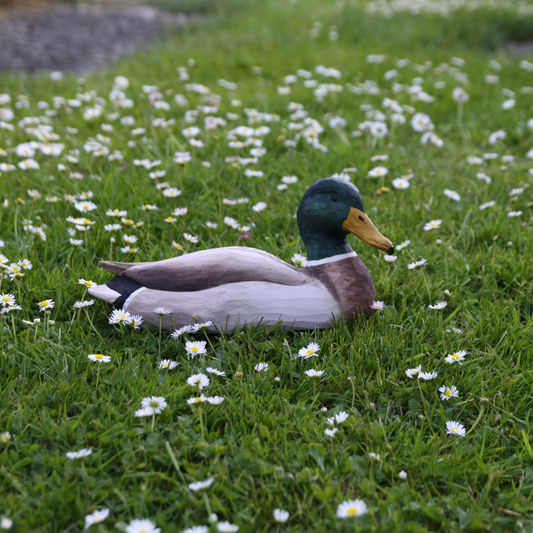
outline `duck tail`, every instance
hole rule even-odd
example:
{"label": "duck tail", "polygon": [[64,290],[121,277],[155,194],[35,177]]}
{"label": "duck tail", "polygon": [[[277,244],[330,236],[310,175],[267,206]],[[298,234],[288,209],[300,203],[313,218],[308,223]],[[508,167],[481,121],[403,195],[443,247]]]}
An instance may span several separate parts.
{"label": "duck tail", "polygon": [[112,304],[121,296],[120,293],[112,289],[106,285],[96,285],[88,288],[88,292],[90,295],[106,302]]}
{"label": "duck tail", "polygon": [[89,294],[108,303],[113,305],[116,309],[122,309],[129,296],[142,287],[139,283],[123,276],[118,276],[104,285],[94,285],[88,289]]}
{"label": "duck tail", "polygon": [[112,273],[116,275],[121,275],[129,268],[136,263],[119,262],[111,261],[100,261],[99,266]]}

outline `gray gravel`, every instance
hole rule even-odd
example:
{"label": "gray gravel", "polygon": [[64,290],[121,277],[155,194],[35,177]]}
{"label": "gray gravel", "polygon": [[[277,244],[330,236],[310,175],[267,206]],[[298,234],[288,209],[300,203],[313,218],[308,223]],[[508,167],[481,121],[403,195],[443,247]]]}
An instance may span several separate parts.
{"label": "gray gravel", "polygon": [[139,48],[154,42],[169,29],[181,26],[187,22],[187,17],[182,14],[163,13],[154,8],[141,6],[129,6],[128,5],[53,5],[46,8],[28,11],[0,17],[0,70],[35,73],[41,71],[58,71],[76,73],[83,73],[93,71]]}

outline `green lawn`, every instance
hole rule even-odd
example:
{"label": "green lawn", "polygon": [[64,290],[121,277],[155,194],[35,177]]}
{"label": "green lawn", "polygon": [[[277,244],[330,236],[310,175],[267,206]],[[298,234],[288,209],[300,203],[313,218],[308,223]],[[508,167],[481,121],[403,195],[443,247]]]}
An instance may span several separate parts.
{"label": "green lawn", "polygon": [[[161,44],[83,80],[0,76],[0,125],[0,252],[7,258],[0,293],[13,294],[20,309],[0,315],[1,369],[0,432],[7,432],[0,443],[0,515],[12,519],[14,532],[81,532],[86,514],[107,507],[110,516],[89,531],[114,531],[144,517],[169,533],[202,524],[218,531],[209,514],[238,526],[240,532],[379,531],[533,531],[533,435],[531,431],[533,364],[532,186],[533,94],[533,59],[506,54],[505,43],[532,36],[533,12],[485,8],[442,14],[370,13],[357,1],[230,1]],[[253,328],[231,335],[183,335],[176,341],[163,332],[107,324],[111,308],[100,302],[75,310],[74,302],[88,298],[79,278],[101,283],[111,276],[96,265],[100,259],[148,261],[219,246],[242,245],[264,249],[289,262],[295,253],[305,253],[295,221],[296,205],[312,181],[349,170],[375,224],[394,244],[410,241],[393,262],[355,238],[350,241],[372,273],[383,309],[368,320],[337,324],[332,330],[297,333]],[[227,156],[252,157],[250,142],[232,147],[227,132],[241,126],[270,128],[260,139],[266,151],[254,164],[227,162]],[[210,367],[225,371],[225,378],[212,375],[204,394],[226,399],[219,405],[188,405],[187,399],[198,394],[186,378]],[[72,202],[87,192],[97,208],[85,215],[94,223],[87,232],[66,219],[81,216]],[[135,418],[144,397],[163,396],[168,405],[158,416]],[[356,518],[337,518],[338,505],[353,498],[365,501],[369,512]],[[207,340],[207,354],[191,359],[185,353],[186,340]],[[21,278],[9,279],[9,265],[27,258],[34,265]],[[435,128],[425,135],[410,125],[416,113],[426,114]],[[298,350],[314,341],[321,347],[317,358],[297,359]],[[349,415],[331,438],[326,419],[342,411]],[[458,421],[467,429],[464,437],[446,434],[446,421]],[[426,380],[405,373],[418,366],[439,376]],[[441,401],[439,387],[457,386],[459,396]],[[64,144],[59,156],[41,153],[47,142]],[[130,80],[122,95],[112,91],[116,75]],[[105,214],[108,209],[126,210],[131,224]],[[466,350],[463,364],[445,362],[446,355]],[[213,485],[195,492],[187,485],[213,477]],[[451,94],[461,86],[470,98],[460,106]],[[273,520],[276,507],[291,513],[285,524]],[[157,368],[161,358],[180,362],[172,371]],[[65,453],[90,448],[90,456],[69,460]],[[192,153],[186,165],[174,163],[175,151]],[[182,191],[179,197],[165,197],[163,182]],[[199,127],[194,147],[181,130]],[[39,313],[38,301],[54,300],[53,310]],[[225,118],[212,129],[206,129],[205,116]],[[96,352],[112,357],[108,364],[87,359]],[[187,207],[187,214],[165,222],[176,207]],[[16,165],[30,157],[40,168],[21,169]],[[407,175],[409,188],[397,189],[391,183]],[[307,142],[312,127],[320,131],[318,145]],[[298,181],[278,190],[284,176],[297,176]],[[303,372],[311,368],[325,371],[322,377],[310,378]],[[387,168],[386,176],[368,177],[375,167]],[[149,170],[135,160],[161,161]],[[260,177],[246,177],[247,168],[264,172]],[[436,219],[440,226],[425,232],[424,225]],[[224,217],[234,218],[242,228],[229,227]],[[197,245],[185,240],[184,232],[198,237]],[[258,201],[268,204],[262,212],[251,209]],[[408,265],[424,258],[428,264],[409,269]],[[136,244],[125,243],[124,234],[138,237]],[[265,372],[253,369],[260,362],[269,363]],[[223,199],[249,199],[232,206]],[[141,210],[146,203],[157,205],[159,210]],[[108,224],[120,224],[118,231],[105,231]],[[40,326],[23,323],[41,316]],[[446,300],[443,310],[427,307]],[[415,127],[428,121],[418,114]]]}

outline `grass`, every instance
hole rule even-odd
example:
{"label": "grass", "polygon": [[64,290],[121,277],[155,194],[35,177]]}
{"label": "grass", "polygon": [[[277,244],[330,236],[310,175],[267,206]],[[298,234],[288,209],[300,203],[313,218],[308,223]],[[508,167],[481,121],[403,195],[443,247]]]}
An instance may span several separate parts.
{"label": "grass", "polygon": [[[95,102],[83,102],[81,108],[62,107],[49,122],[66,147],[61,157],[35,156],[41,169],[0,173],[1,190],[9,205],[0,209],[2,252],[13,262],[27,257],[34,265],[19,281],[2,280],[0,291],[13,293],[23,310],[0,316],[2,356],[1,426],[12,438],[0,447],[0,512],[14,520],[14,531],[81,531],[85,514],[106,506],[111,516],[92,531],[110,531],[137,518],[151,518],[165,533],[207,523],[210,512],[241,527],[239,531],[532,531],[533,439],[531,428],[533,363],[531,188],[510,196],[511,189],[533,184],[526,153],[531,147],[531,94],[520,89],[533,85],[531,73],[519,67],[520,59],[506,55],[493,11],[479,8],[468,22],[460,11],[447,17],[397,15],[392,21],[365,13],[359,4],[268,0],[248,3],[181,31],[154,49],[136,54],[105,72],[86,77],[79,91],[94,91],[104,99],[105,113],[94,121],[83,120],[83,110]],[[183,343],[164,336],[159,348],[159,331],[125,329],[107,324],[110,309],[103,303],[75,311],[72,304],[86,296],[78,278],[103,282],[109,277],[96,266],[99,259],[123,259],[121,233],[136,234],[138,251],[130,261],[158,260],[177,254],[171,243],[178,240],[187,251],[239,244],[265,249],[289,262],[293,253],[305,253],[293,218],[299,200],[309,183],[349,167],[358,167],[352,176],[376,225],[395,243],[412,240],[393,263],[355,239],[352,244],[372,272],[378,295],[388,306],[371,319],[337,323],[331,330],[295,333],[254,327],[232,335],[198,335],[209,347],[205,358],[186,359]],[[380,110],[385,96],[429,115],[445,146],[424,145],[408,123],[394,126],[383,140],[349,135],[366,118],[362,103]],[[249,178],[224,160],[228,155],[249,153],[228,148],[224,130],[246,124],[243,107],[280,115],[264,142],[267,152],[253,168],[264,170],[263,178]],[[78,80],[68,77],[60,80],[0,75],[2,91],[11,95],[16,124],[24,116],[44,116],[37,102],[76,97]],[[222,96],[218,116],[236,112],[240,118],[212,132],[201,131],[204,149],[190,147],[181,133],[185,111],[203,103],[203,96],[187,91],[175,72],[177,66],[187,66],[192,81]],[[277,94],[285,75],[319,65],[339,68],[343,77],[326,81],[345,87],[320,101],[299,81],[288,96]],[[329,151],[323,153],[302,142],[292,149],[281,142],[296,135],[289,127],[288,102],[297,102],[326,128],[319,138]],[[66,218],[78,214],[63,196],[91,190],[98,209],[87,215],[96,222],[90,231],[76,234],[82,246],[70,245]],[[227,378],[212,377],[207,394],[225,396],[224,404],[189,406],[185,400],[194,394],[185,379],[209,365],[226,371]],[[146,127],[145,139],[106,115],[115,111],[108,97],[115,75],[129,77],[127,93],[135,106],[117,112],[135,117],[135,127]],[[22,128],[0,129],[0,143],[8,152],[1,161],[19,162],[13,148],[34,138]],[[99,134],[110,137],[110,149],[122,151],[123,161],[93,156],[83,149],[87,140]],[[109,242],[107,208],[123,208],[142,227],[126,227]],[[143,397],[164,396],[169,406],[153,420],[133,417]],[[364,499],[370,511],[359,519],[336,519],[337,505],[348,498]],[[52,325],[27,327],[21,321],[39,316],[36,301],[53,298]],[[469,98],[460,116],[451,95],[458,71],[466,74]],[[419,102],[405,91],[393,93],[392,83],[412,84],[416,77],[435,101]],[[324,435],[325,418],[343,410],[351,415],[332,439]],[[160,159],[167,176],[154,181],[133,159]],[[142,90],[144,84],[157,85],[171,110],[155,110]],[[222,222],[225,215],[255,225],[248,240]],[[293,358],[299,349],[311,341],[321,344],[320,356],[307,362]],[[347,85],[373,79],[381,88],[381,94],[353,94]],[[408,379],[404,370],[418,366],[440,373],[435,380]],[[179,199],[165,198],[153,183],[165,181],[183,190]],[[466,426],[465,438],[445,434],[446,420],[458,420]],[[497,85],[484,82],[490,59],[502,65]],[[441,385],[457,385],[460,396],[443,403],[437,391]],[[182,168],[172,162],[175,150],[191,150],[193,160]],[[176,206],[188,206],[188,214],[170,225],[162,221]],[[189,490],[186,484],[214,476],[214,485],[198,493]],[[444,363],[444,356],[457,350],[468,351],[464,365]],[[413,176],[406,191],[390,187],[392,179],[410,172]],[[282,175],[297,175],[300,181],[281,193],[276,189]],[[274,507],[290,511],[288,523],[279,526],[271,519]],[[515,92],[516,106],[504,112],[502,87]],[[499,154],[479,167],[467,163],[468,155]],[[24,228],[30,218],[35,226],[46,225],[46,242]],[[381,163],[389,169],[386,178],[367,178],[368,170]],[[65,452],[92,447],[90,457],[68,461]],[[172,372],[156,370],[161,357],[181,362]],[[97,351],[112,357],[112,363],[97,365],[86,358]],[[490,132],[505,129],[507,138],[495,145],[487,143]],[[151,126],[152,117],[176,120],[168,129]],[[308,379],[302,371],[312,367],[326,371],[321,379]],[[326,125],[333,114],[347,119],[346,128]],[[228,207],[221,199],[249,197],[249,203]],[[182,108],[174,104],[174,93],[186,94],[190,104]],[[239,84],[234,92],[216,84],[221,77]],[[464,58],[464,66],[437,68],[454,57]],[[441,218],[442,227],[425,233],[424,223]],[[424,256],[428,265],[409,271],[406,265]],[[183,241],[183,231],[199,236],[197,246]],[[367,54],[385,54],[383,63],[367,63]],[[427,305],[447,299],[447,308],[432,312]],[[159,205],[159,211],[143,212],[138,207],[147,202]],[[459,192],[458,203],[443,195],[444,188]],[[268,208],[258,214],[249,207],[264,200]],[[28,108],[15,108],[19,95],[27,96]],[[397,68],[396,80],[384,81],[384,72]],[[481,170],[492,178],[490,185],[475,178]],[[265,373],[253,370],[258,361],[271,365]],[[31,200],[28,189],[39,189],[42,199]],[[388,162],[372,162],[375,154],[388,154]],[[479,205],[493,199],[496,206],[480,211]],[[411,60],[403,69],[394,66],[401,57]],[[71,149],[79,151],[78,161],[65,157]],[[313,38],[309,34],[317,20],[322,24]],[[102,123],[114,124],[112,133],[101,130]],[[219,224],[217,230],[205,227],[208,219]],[[69,172],[81,172],[83,180],[69,178]],[[519,28],[531,27],[532,21],[524,17]],[[327,37],[334,26],[339,40]],[[385,184],[390,192],[375,194]]]}

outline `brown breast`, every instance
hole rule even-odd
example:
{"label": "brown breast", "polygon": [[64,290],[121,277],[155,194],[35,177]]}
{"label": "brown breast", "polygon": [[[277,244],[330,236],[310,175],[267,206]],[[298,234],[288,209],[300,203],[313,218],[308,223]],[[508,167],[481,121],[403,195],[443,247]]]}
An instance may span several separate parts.
{"label": "brown breast", "polygon": [[376,291],[369,271],[359,257],[351,256],[340,260],[322,264],[308,266],[304,269],[313,277],[321,281],[328,289],[340,304],[346,319],[350,319],[362,313],[370,315],[375,311],[372,307],[376,297]]}

